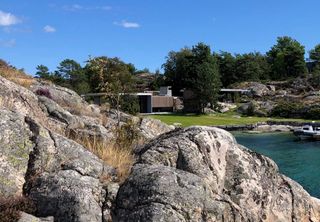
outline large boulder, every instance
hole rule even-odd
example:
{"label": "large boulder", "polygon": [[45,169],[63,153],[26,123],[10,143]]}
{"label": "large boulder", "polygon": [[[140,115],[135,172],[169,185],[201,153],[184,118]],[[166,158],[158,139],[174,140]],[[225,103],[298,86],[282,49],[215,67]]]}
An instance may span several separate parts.
{"label": "large boulder", "polygon": [[0,76],[0,107],[4,107],[10,110],[15,111],[19,113],[24,116],[29,116],[35,119],[42,120],[46,120],[46,114],[44,113],[39,105],[39,101],[37,96],[29,90],[10,81]]}
{"label": "large boulder", "polygon": [[37,211],[37,216],[42,217],[53,216],[56,221],[102,221],[109,220],[111,216],[110,206],[106,204],[109,200],[108,190],[108,186],[117,180],[115,169],[104,164],[100,159],[80,145],[60,135],[50,131],[39,125],[31,119],[27,117],[26,121],[32,134],[32,141],[34,145],[33,151],[30,153],[29,162],[29,166],[25,177],[26,181],[24,185],[24,194],[34,201]]}
{"label": "large boulder", "polygon": [[20,219],[19,218],[18,222],[54,222],[54,218],[52,217],[42,218],[38,218],[32,215],[28,214],[24,212],[21,212]]}
{"label": "large boulder", "polygon": [[268,158],[251,151],[239,145],[231,134],[221,129],[208,127],[191,127],[170,132],[159,137],[137,151],[138,160],[126,182],[120,187],[116,201],[115,220],[120,221],[279,221],[320,221],[320,201],[312,197],[298,184],[280,173],[276,164]]}
{"label": "large boulder", "polygon": [[25,181],[25,174],[27,170],[28,165],[28,161],[29,155],[33,149],[34,145],[30,139],[31,135],[31,132],[27,126],[24,117],[14,112],[8,110],[0,109],[0,177],[0,196],[7,196],[22,195],[22,188]]}
{"label": "large boulder", "polygon": [[49,82],[43,81],[37,81],[36,84],[31,85],[31,92],[32,90],[35,94],[39,94],[41,95],[40,91],[45,90],[49,92],[50,96],[56,103],[60,104],[60,106],[67,108],[76,108],[82,111],[88,109],[88,104],[75,92],[69,89],[64,87],[58,86]]}
{"label": "large boulder", "polygon": [[146,140],[149,140],[154,138],[160,135],[169,132],[176,128],[174,126],[170,126],[164,123],[159,120],[154,119],[150,118],[142,118],[140,123],[139,128],[140,132]]}
{"label": "large boulder", "polygon": [[[37,209],[36,216],[41,217],[53,216],[55,221],[106,221],[111,220],[111,208],[118,188],[116,170],[112,167],[107,165],[103,162],[99,158],[79,144],[41,126],[37,122],[30,118],[5,109],[0,109],[0,155],[0,196],[6,196],[25,195],[33,201]],[[23,220],[26,220],[32,216],[28,216]]]}
{"label": "large boulder", "polygon": [[251,96],[259,98],[261,98],[264,96],[269,95],[274,93],[272,89],[266,85],[262,84],[263,83],[253,82],[243,82],[241,83],[236,85],[235,88],[237,88],[246,89],[251,91]]}

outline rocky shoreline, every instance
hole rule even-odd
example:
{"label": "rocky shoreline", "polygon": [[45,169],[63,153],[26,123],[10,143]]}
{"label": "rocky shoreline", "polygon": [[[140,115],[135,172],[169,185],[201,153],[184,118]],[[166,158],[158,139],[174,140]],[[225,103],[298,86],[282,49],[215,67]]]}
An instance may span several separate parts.
{"label": "rocky shoreline", "polygon": [[[124,114],[120,117],[122,125],[128,119],[136,124],[137,129],[144,138],[144,143],[131,149],[135,159],[128,176],[121,183],[118,177],[117,168],[104,161],[79,143],[67,136],[67,132],[83,135],[87,138],[96,137],[109,141],[114,137],[113,129],[117,122],[111,113],[107,116],[97,107],[90,106],[72,91],[64,88],[39,83],[29,90],[0,77],[0,196],[7,198],[21,196],[28,198],[34,203],[34,211],[21,212],[20,222],[41,221],[61,222],[66,221],[91,222],[120,221],[215,221],[219,222],[226,221],[238,222],[251,221],[320,221],[320,200],[309,195],[299,184],[280,173],[278,167],[273,161],[238,144],[231,133],[215,127],[202,127],[174,128],[155,120],[135,118]],[[248,129],[267,128],[265,123],[242,127]],[[50,98],[38,94],[40,88],[50,91]],[[228,130],[239,128],[228,126]]]}
{"label": "rocky shoreline", "polygon": [[223,125],[215,126],[215,127],[226,130],[227,131],[240,131],[254,133],[260,133],[281,132],[290,132],[297,128],[298,128],[304,125],[309,125],[320,126],[320,123],[306,122],[283,121],[282,121],[268,121],[264,122],[261,122],[253,124],[235,125]]}

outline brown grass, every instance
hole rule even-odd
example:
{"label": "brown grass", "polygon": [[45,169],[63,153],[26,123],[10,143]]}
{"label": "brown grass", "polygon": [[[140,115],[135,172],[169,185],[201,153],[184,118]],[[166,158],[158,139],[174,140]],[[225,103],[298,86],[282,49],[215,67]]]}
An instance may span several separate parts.
{"label": "brown grass", "polygon": [[107,164],[115,168],[117,172],[117,175],[119,182],[123,182],[128,176],[130,172],[132,166],[135,161],[133,153],[131,148],[127,147],[120,147],[112,142],[106,142],[96,139],[97,138],[90,139],[87,137],[77,137],[72,139],[85,147],[90,151],[96,155],[101,159]]}
{"label": "brown grass", "polygon": [[0,60],[0,75],[9,80],[13,82],[26,88],[30,88],[30,87],[35,81],[32,77],[26,74],[22,71],[12,67],[2,60]]}
{"label": "brown grass", "polygon": [[19,220],[20,218],[20,212],[23,211],[31,214],[35,212],[35,207],[31,200],[27,199],[26,197],[20,196],[15,196],[11,197],[0,197],[0,221],[7,222],[15,222]]}

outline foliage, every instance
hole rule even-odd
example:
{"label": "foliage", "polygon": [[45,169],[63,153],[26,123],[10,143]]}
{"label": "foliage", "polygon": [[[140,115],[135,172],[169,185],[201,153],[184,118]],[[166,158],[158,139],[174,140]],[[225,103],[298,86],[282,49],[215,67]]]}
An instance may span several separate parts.
{"label": "foliage", "polygon": [[166,80],[164,75],[160,74],[154,74],[155,76],[155,80],[151,82],[150,87],[151,90],[159,90],[161,86],[166,86]]}
{"label": "foliage", "polygon": [[35,211],[35,207],[31,200],[27,199],[26,197],[20,196],[15,196],[13,197],[0,197],[0,220],[2,221],[11,222],[15,222],[19,220],[21,211],[23,211],[27,213],[34,213]]}
{"label": "foliage", "polygon": [[218,62],[221,78],[222,85],[226,87],[238,81],[238,77],[236,71],[235,72],[236,64],[236,59],[231,53],[225,52],[220,52],[219,54],[215,54],[216,57]]}
{"label": "foliage", "polygon": [[134,74],[148,73],[150,73],[150,70],[147,68],[145,68],[141,70],[135,70]]}
{"label": "foliage", "polygon": [[263,55],[257,52],[253,53],[251,53],[245,54],[240,55],[240,54],[236,55],[235,71],[238,77],[238,81],[240,82],[247,81],[256,81],[265,80],[269,78],[270,68],[266,56]]}
{"label": "foliage", "polygon": [[189,59],[192,55],[192,51],[188,48],[184,48],[177,52],[171,51],[166,58],[166,62],[161,66],[164,68],[164,73],[166,80],[167,85],[168,85],[172,86],[172,90],[174,95],[181,95],[181,90],[185,89],[186,74],[190,65],[190,63]]}
{"label": "foliage", "polygon": [[305,51],[304,47],[297,41],[289,37],[285,36],[286,37],[279,37],[276,44],[272,47],[270,51],[267,52],[268,59],[271,65],[271,79],[278,80],[303,76],[306,72],[306,65],[304,57]]}
{"label": "foliage", "polygon": [[40,96],[44,96],[50,99],[52,99],[52,97],[50,91],[47,89],[41,88],[36,90],[36,94]]}
{"label": "foliage", "polygon": [[266,56],[258,52],[241,54],[232,55],[231,53],[225,52],[220,52],[219,54],[215,54],[219,65],[219,69],[221,77],[221,81],[224,87],[227,87],[237,82],[250,81],[260,81],[264,80],[269,79],[270,71],[270,66],[267,60]]}
{"label": "foliage", "polygon": [[315,64],[313,68],[312,69],[312,81],[311,81],[313,86],[319,87],[320,85],[320,62],[319,64]]}
{"label": "foliage", "polygon": [[301,110],[303,107],[303,105],[299,103],[285,102],[280,102],[276,107],[275,106],[271,112],[271,116],[281,117],[285,118],[300,117]]}
{"label": "foliage", "polygon": [[307,112],[306,115],[305,115],[307,119],[318,120],[320,120],[320,107],[314,107],[310,108]]}
{"label": "foliage", "polygon": [[165,75],[167,81],[172,87],[174,93],[179,93],[183,89],[192,91],[193,95],[192,100],[195,102],[185,103],[185,108],[189,104],[194,104],[196,112],[204,112],[204,108],[209,104],[214,104],[217,100],[218,93],[220,89],[220,79],[218,67],[215,57],[211,53],[210,47],[202,43],[199,43],[191,49],[185,48],[180,50],[180,52],[170,52],[164,65]]}
{"label": "foliage", "polygon": [[140,110],[139,101],[137,97],[136,96],[128,95],[123,95],[121,98],[120,105],[120,109],[124,112],[134,115],[136,115]]}
{"label": "foliage", "polygon": [[133,144],[135,144],[139,141],[140,137],[139,132],[135,123],[131,120],[128,121],[119,128],[118,127],[116,134],[115,145],[119,148],[131,148]]}
{"label": "foliage", "polygon": [[48,67],[43,65],[39,65],[36,67],[37,73],[36,71],[36,76],[40,78],[46,79],[50,79],[50,73]]}
{"label": "foliage", "polygon": [[103,92],[107,93],[107,97],[112,107],[117,109],[118,120],[118,124],[120,124],[120,110],[121,96],[129,93],[132,91],[134,83],[134,79],[132,75],[129,70],[128,65],[122,61],[118,58],[97,57],[95,58],[91,58],[87,63],[86,68],[90,74],[90,83],[93,83],[92,87],[96,87],[99,92]]}
{"label": "foliage", "polygon": [[320,63],[320,44],[317,45],[313,48],[315,49],[310,50],[309,54],[309,58],[317,63]]}

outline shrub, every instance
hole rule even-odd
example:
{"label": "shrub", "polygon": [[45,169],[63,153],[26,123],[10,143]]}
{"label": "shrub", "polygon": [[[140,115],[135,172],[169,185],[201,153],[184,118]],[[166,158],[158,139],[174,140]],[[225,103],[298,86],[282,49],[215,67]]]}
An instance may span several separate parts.
{"label": "shrub", "polygon": [[274,116],[286,118],[294,118],[301,117],[301,111],[303,107],[303,105],[299,103],[287,102],[281,102],[276,107],[275,106],[271,112],[271,115]]}
{"label": "shrub", "polygon": [[2,221],[11,222],[15,222],[19,220],[20,218],[20,211],[23,211],[31,214],[35,212],[35,207],[31,200],[25,197],[21,196],[16,196],[12,197],[0,197],[0,220]]}
{"label": "shrub", "polygon": [[135,115],[140,112],[139,100],[138,99],[136,96],[128,95],[124,95],[121,99],[121,101],[120,106],[122,111],[130,114]]}
{"label": "shrub", "polygon": [[313,107],[311,108],[307,111],[305,116],[307,119],[318,120],[320,119],[320,107]]}
{"label": "shrub", "polygon": [[41,88],[36,90],[36,94],[40,96],[44,96],[50,99],[52,99],[52,97],[50,91],[47,89]]}

